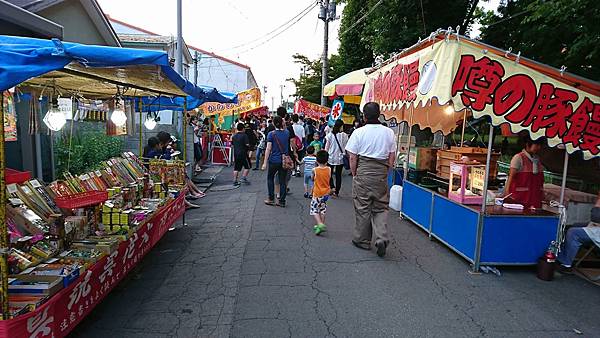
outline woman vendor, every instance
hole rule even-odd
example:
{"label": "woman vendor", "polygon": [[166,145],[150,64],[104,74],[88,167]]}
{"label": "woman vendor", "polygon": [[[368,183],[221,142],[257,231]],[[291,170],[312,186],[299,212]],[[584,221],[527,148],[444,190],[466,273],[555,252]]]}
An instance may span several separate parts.
{"label": "woman vendor", "polygon": [[505,197],[516,203],[521,204],[526,208],[541,208],[543,198],[544,168],[538,155],[544,141],[543,137],[533,141],[529,136],[525,136],[524,149],[513,157],[510,164],[510,170],[505,189]]}

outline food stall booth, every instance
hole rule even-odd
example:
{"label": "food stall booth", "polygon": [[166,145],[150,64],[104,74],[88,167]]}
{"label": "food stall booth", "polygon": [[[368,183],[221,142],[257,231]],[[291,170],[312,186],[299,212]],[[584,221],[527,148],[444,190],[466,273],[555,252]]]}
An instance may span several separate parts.
{"label": "food stall booth", "polygon": [[[431,237],[437,239],[472,264],[473,271],[478,271],[482,265],[534,265],[553,241],[562,241],[564,221],[558,214],[542,209],[511,209],[519,206],[503,205],[496,199],[488,183],[497,171],[492,145],[495,126],[508,125],[513,133],[525,131],[534,139],[545,137],[550,147],[565,146],[566,154],[581,150],[586,159],[600,154],[600,84],[539,63],[456,34],[451,31],[437,31],[369,72],[361,104],[379,102],[383,116],[448,134],[462,118],[463,127],[468,116],[489,121],[488,148],[455,147],[437,152],[435,168],[437,177],[448,179],[449,191],[438,190],[426,184],[412,182],[410,178],[403,181],[401,196],[401,215],[416,224]],[[404,177],[408,176],[409,156],[405,156]],[[422,162],[411,158],[411,162]]]}
{"label": "food stall booth", "polygon": [[[5,157],[4,146],[4,124],[5,100],[1,100],[0,131],[0,233],[1,306],[0,337],[64,337],[75,328],[142,259],[185,211],[185,141],[182,161],[155,160],[145,163],[135,154],[127,152],[97,164],[96,169],[80,175],[65,173],[63,178],[48,184],[5,169]],[[168,56],[165,52],[86,45],[50,40],[0,36],[0,88],[2,96],[11,95],[32,101],[32,105],[46,106],[44,122],[50,131],[57,131],[66,125],[65,112],[58,105],[58,96],[70,100],[69,113],[77,113],[78,102],[88,100],[109,102],[112,106],[106,131],[117,128],[128,129],[136,108],[135,99],[159,96],[181,97],[184,116],[188,99],[208,99],[207,93],[179,76],[170,66]],[[212,93],[212,98],[226,102],[230,100]],[[11,185],[6,185],[5,176],[10,176]]]}

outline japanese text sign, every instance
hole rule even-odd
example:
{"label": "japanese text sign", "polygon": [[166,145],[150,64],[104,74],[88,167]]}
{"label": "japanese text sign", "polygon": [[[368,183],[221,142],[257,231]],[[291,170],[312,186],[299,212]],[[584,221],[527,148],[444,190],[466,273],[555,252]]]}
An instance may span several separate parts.
{"label": "japanese text sign", "polygon": [[294,113],[297,114],[302,115],[306,117],[314,119],[318,119],[322,117],[326,117],[329,113],[331,109],[327,107],[323,106],[307,101],[303,99],[296,100],[294,107]]}

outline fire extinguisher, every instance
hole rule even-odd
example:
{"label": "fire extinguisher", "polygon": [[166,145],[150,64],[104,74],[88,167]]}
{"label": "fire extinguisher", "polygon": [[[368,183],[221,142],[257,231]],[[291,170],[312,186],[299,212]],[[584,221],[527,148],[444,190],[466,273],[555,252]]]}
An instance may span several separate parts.
{"label": "fire extinguisher", "polygon": [[537,266],[537,277],[542,280],[549,281],[553,280],[555,267],[557,247],[556,242],[553,241],[545,253],[544,256],[539,259]]}

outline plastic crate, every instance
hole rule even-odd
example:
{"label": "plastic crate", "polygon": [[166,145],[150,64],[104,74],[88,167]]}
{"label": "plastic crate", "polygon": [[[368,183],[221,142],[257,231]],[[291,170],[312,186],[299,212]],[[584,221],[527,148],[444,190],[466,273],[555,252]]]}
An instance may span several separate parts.
{"label": "plastic crate", "polygon": [[60,208],[67,209],[73,209],[86,207],[90,206],[97,205],[104,202],[108,199],[108,191],[90,191],[88,192],[65,196],[56,197],[55,200],[56,205]]}
{"label": "plastic crate", "polygon": [[8,168],[6,168],[5,171],[5,178],[6,184],[11,184],[15,183],[17,184],[21,184],[30,179],[32,177],[31,176],[30,172],[26,171],[20,171]]}

